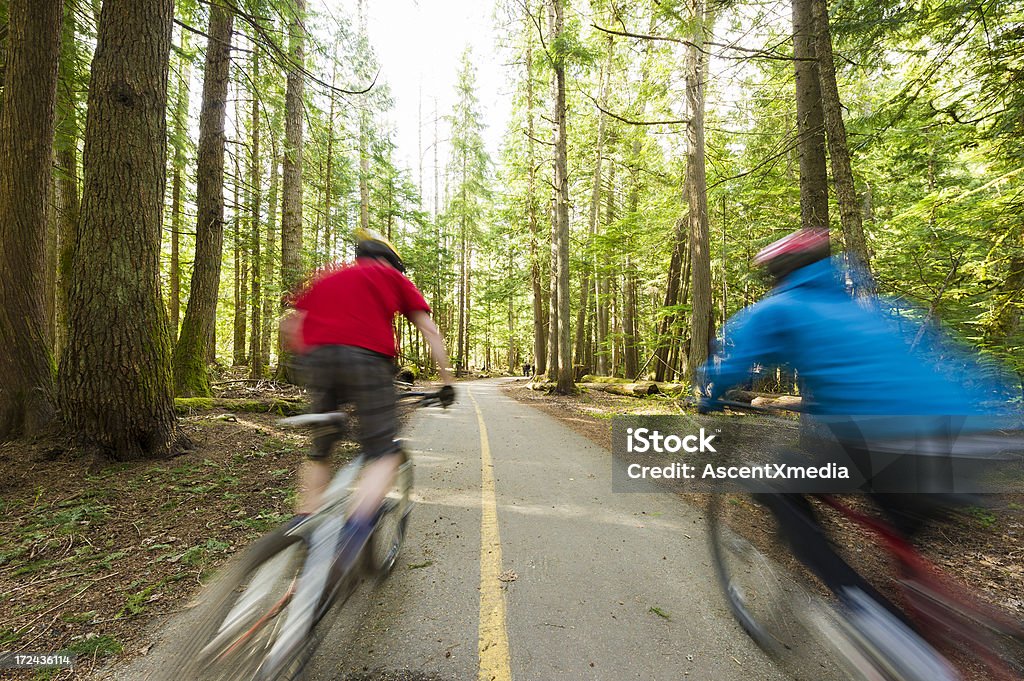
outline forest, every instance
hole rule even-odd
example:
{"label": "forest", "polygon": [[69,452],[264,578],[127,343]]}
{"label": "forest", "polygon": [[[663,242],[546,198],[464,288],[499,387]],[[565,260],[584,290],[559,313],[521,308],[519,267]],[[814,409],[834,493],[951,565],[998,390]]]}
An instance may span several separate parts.
{"label": "forest", "polygon": [[[683,381],[703,362],[725,319],[762,296],[769,286],[750,266],[758,249],[801,226],[831,228],[834,253],[843,252],[909,320],[943,326],[1018,374],[1024,370],[1021,321],[1024,243],[1024,5],[1014,0],[789,0],[496,0],[492,17],[502,37],[493,56],[464,51],[450,111],[421,106],[418,164],[408,165],[396,153],[392,95],[366,24],[367,0],[0,0],[0,366],[0,439],[64,434],[85,450],[119,460],[166,456],[180,446],[173,398],[209,396],[215,378],[232,366],[254,380],[291,378],[277,328],[291,298],[318,269],[352,258],[352,231],[369,226],[395,243],[432,307],[458,373],[534,370],[567,394],[584,375]],[[488,150],[483,132],[490,126],[476,88],[478,58],[504,63],[512,105],[499,150]],[[396,323],[402,363],[428,376],[433,370],[425,344],[411,325]]]}

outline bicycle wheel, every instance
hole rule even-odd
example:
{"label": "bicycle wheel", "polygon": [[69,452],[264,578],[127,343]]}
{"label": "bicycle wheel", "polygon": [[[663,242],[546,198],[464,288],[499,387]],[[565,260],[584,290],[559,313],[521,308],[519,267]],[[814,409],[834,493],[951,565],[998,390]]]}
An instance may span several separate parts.
{"label": "bicycle wheel", "polygon": [[268,677],[262,667],[285,622],[297,578],[306,558],[307,544],[304,538],[278,530],[262,538],[212,584],[205,594],[185,635],[171,653],[172,659],[153,677],[159,681],[243,681],[253,679],[291,681],[301,678],[303,668],[315,644],[315,639],[307,636],[299,650],[293,652],[277,674]]}
{"label": "bicycle wheel", "polygon": [[402,546],[412,505],[410,498],[413,480],[412,462],[406,453],[402,450],[402,461],[399,467],[393,487],[383,501],[377,523],[366,550],[366,565],[368,572],[380,579],[387,577],[393,569]]}
{"label": "bicycle wheel", "polygon": [[865,671],[870,665],[845,634],[843,622],[803,568],[781,546],[776,536],[776,523],[772,514],[748,494],[712,494],[707,508],[709,546],[716,575],[732,614],[752,639],[796,680],[823,681],[828,679],[875,678]]}

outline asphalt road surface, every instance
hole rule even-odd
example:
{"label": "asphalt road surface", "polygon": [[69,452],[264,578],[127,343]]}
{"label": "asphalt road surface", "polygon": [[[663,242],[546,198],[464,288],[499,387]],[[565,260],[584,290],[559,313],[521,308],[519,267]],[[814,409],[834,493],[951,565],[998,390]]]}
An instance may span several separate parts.
{"label": "asphalt road surface", "polygon": [[396,572],[376,589],[365,587],[348,602],[318,654],[310,676],[313,680],[506,681],[601,680],[768,680],[784,678],[732,620],[714,581],[700,512],[670,494],[612,493],[610,453],[549,416],[500,393],[501,379],[460,384],[458,402],[447,410],[419,410],[404,433],[414,457],[416,506]]}
{"label": "asphalt road surface", "polygon": [[[403,433],[415,463],[415,499],[406,542],[393,575],[380,586],[362,585],[340,611],[308,671],[309,681],[628,681],[771,681],[785,678],[734,623],[713,577],[701,513],[672,494],[613,493],[611,484],[612,460],[608,446],[599,446],[548,415],[503,395],[500,388],[504,378],[460,384],[457,403],[448,409],[417,409]],[[156,651],[99,677],[138,681],[168,662]],[[157,625],[162,635],[188,628],[187,615]]]}

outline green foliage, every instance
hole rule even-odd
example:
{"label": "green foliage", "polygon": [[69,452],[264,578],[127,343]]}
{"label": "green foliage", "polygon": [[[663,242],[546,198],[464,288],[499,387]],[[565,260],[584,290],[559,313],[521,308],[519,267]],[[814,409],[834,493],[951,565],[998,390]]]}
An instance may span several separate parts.
{"label": "green foliage", "polygon": [[68,652],[91,658],[101,658],[119,654],[123,651],[123,646],[117,639],[110,635],[103,634],[79,640],[74,642],[67,647]]}

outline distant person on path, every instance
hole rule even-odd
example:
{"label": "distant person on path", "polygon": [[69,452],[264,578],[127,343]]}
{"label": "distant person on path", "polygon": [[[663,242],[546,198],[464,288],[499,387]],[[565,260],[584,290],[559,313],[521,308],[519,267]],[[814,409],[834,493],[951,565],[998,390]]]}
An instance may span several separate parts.
{"label": "distant person on path", "polygon": [[[440,396],[445,407],[454,401],[453,378],[445,345],[431,316],[429,306],[416,286],[404,275],[405,266],[393,244],[375,232],[358,229],[355,261],[319,275],[297,298],[294,305],[296,312],[286,331],[293,349],[302,354],[310,388],[313,392],[313,412],[332,412],[344,404],[353,404],[358,422],[358,441],[368,461],[357,486],[339,553],[341,564],[347,567],[356,557],[371,534],[377,510],[396,475],[401,459],[396,439],[397,417],[394,366],[396,347],[392,323],[396,314],[403,314],[421,331],[429,346],[444,384]],[[337,436],[318,437],[299,473],[300,490],[296,509],[300,517],[316,511],[333,473],[328,459]]]}

